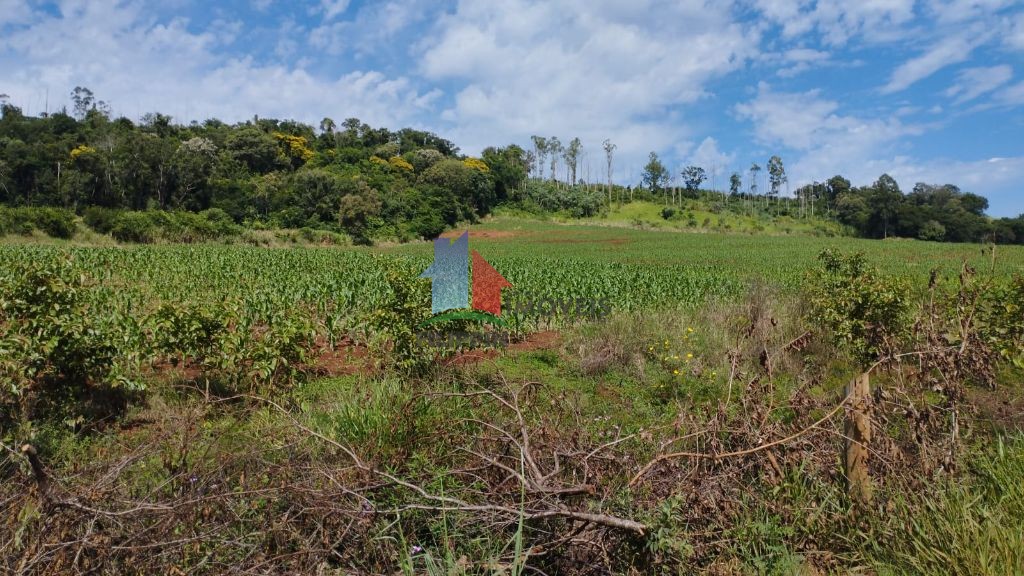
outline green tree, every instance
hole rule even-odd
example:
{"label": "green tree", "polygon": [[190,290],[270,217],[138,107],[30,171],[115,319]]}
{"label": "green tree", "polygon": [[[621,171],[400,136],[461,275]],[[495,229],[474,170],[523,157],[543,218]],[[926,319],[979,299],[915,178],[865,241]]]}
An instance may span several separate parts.
{"label": "green tree", "polygon": [[645,187],[653,193],[660,193],[668,182],[669,178],[669,173],[666,167],[662,163],[656,153],[652,151],[649,155],[648,163],[645,166],[642,175],[642,181]]}
{"label": "green tree", "polygon": [[781,186],[788,181],[782,159],[778,155],[773,155],[769,160],[768,165],[768,169],[770,185],[770,195],[774,197],[779,197]]}
{"label": "green tree", "polygon": [[341,226],[353,239],[353,243],[366,245],[371,243],[369,232],[369,221],[380,213],[382,204],[376,191],[366,187],[357,192],[351,193],[341,198],[339,204],[339,221]]}
{"label": "green tree", "polygon": [[536,173],[538,178],[543,179],[545,162],[548,152],[548,140],[543,137],[534,135],[535,136],[530,136],[536,151],[535,155],[537,162],[537,168]]}
{"label": "green tree", "polygon": [[577,178],[577,171],[579,158],[582,148],[581,140],[577,137],[574,137],[565,149],[564,155],[564,159],[569,172],[571,186],[575,186]]}
{"label": "green tree", "polygon": [[921,240],[934,241],[941,241],[945,238],[946,230],[942,224],[934,220],[930,220],[920,227],[918,236]]}
{"label": "green tree", "polygon": [[520,187],[526,178],[529,165],[525,151],[517,145],[513,144],[503,148],[496,148],[490,147],[485,149],[482,154],[482,159],[489,167],[494,184],[497,200],[501,201],[510,198],[514,190]]}
{"label": "green tree", "polygon": [[557,137],[550,137],[547,142],[547,150],[550,155],[550,178],[552,182],[557,182],[557,177],[556,170],[559,158],[565,149]]}
{"label": "green tree", "polygon": [[[199,210],[208,206],[210,193],[208,184],[213,171],[217,156],[217,147],[208,138],[194,137],[180,144],[170,160],[170,170],[174,179],[174,183],[167,204],[173,208]],[[161,207],[165,206],[164,199],[159,198]]]}
{"label": "green tree", "polygon": [[899,209],[904,197],[898,185],[894,179],[887,174],[883,174],[872,186],[869,196],[872,213],[869,224],[870,234],[884,238],[888,237],[890,230],[894,226]]}
{"label": "green tree", "polygon": [[707,180],[707,175],[705,171],[702,167],[690,165],[682,171],[682,175],[687,192],[687,196],[691,198],[697,198],[699,195],[699,190],[702,183]]}
{"label": "green tree", "polygon": [[232,131],[225,143],[225,147],[230,157],[241,163],[250,171],[257,174],[265,174],[273,171],[287,168],[290,164],[289,160],[283,154],[280,146],[274,137],[254,127],[247,127]]}

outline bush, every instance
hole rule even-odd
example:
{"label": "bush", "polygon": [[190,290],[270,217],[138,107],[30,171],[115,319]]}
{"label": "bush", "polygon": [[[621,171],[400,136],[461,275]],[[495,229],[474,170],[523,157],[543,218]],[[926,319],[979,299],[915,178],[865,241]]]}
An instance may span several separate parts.
{"label": "bush", "polygon": [[979,316],[983,338],[1004,360],[1011,361],[1020,368],[1024,368],[1024,276],[1016,276],[1008,282],[997,285],[987,292],[979,307]]}
{"label": "bush", "polygon": [[86,209],[83,213],[83,220],[86,225],[93,230],[101,234],[110,234],[118,217],[123,212],[120,210],[93,206]]}
{"label": "bush", "polygon": [[31,222],[21,217],[19,209],[12,209],[0,206],[0,235],[12,234],[27,235],[31,234],[33,230],[33,226]]}
{"label": "bush", "polygon": [[126,356],[118,349],[127,339],[122,328],[131,320],[109,315],[99,317],[90,307],[90,294],[81,270],[75,267],[70,259],[51,258],[7,268],[0,280],[0,378],[5,384],[0,391],[0,429],[21,422],[50,419],[72,423],[119,414],[126,406],[129,399],[142,388],[127,378],[118,360]]}
{"label": "bush", "polygon": [[100,233],[110,233],[118,242],[151,243],[159,239],[175,242],[192,243],[241,236],[243,228],[237,225],[229,214],[219,208],[212,208],[200,213],[195,213],[184,211],[170,212],[155,210],[140,212],[99,208],[89,208],[82,217],[88,226]]}
{"label": "bush", "polygon": [[940,223],[934,220],[930,220],[923,224],[918,233],[918,238],[927,241],[942,241],[946,235],[946,228]]}
{"label": "bush", "polygon": [[28,216],[36,227],[51,237],[65,239],[70,239],[74,234],[76,227],[74,220],[74,214],[67,210],[46,207],[44,208],[38,208],[28,209]]}
{"label": "bush", "polygon": [[830,329],[838,343],[847,345],[861,362],[867,363],[878,358],[908,328],[909,288],[902,279],[886,277],[868,264],[863,254],[844,255],[832,249],[826,249],[819,256],[822,266],[808,274],[809,291],[812,320]]}
{"label": "bush", "polygon": [[124,212],[118,215],[110,232],[115,239],[122,242],[147,243],[153,243],[157,236],[158,229],[149,213],[143,212]]}
{"label": "bush", "polygon": [[38,229],[52,238],[70,239],[74,235],[76,228],[73,213],[64,209],[45,207],[28,207],[10,208],[0,207],[0,235],[11,234],[30,235],[34,229]]}

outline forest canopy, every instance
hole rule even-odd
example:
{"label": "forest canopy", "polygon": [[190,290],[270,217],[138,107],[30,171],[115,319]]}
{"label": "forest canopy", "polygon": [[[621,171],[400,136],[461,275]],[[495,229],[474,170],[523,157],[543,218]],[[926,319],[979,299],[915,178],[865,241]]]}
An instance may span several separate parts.
{"label": "forest canopy", "polygon": [[[606,139],[607,185],[582,181],[577,170],[583,144],[575,137],[564,146],[557,138],[534,137],[531,151],[516,145],[486,148],[479,159],[462,155],[454,143],[425,130],[375,128],[353,117],[338,123],[325,117],[316,128],[296,121],[258,118],[230,125],[215,119],[180,126],[161,113],[146,114],[138,121],[110,117],[108,105],[80,86],[72,92],[73,109],[31,118],[11,104],[2,103],[0,123],[0,203],[12,208],[47,207],[64,209],[110,230],[120,224],[125,238],[147,238],[146,226],[167,216],[150,216],[148,220],[120,215],[120,211],[203,213],[204,223],[220,230],[229,225],[263,228],[306,228],[346,233],[361,244],[382,236],[402,240],[433,237],[461,222],[472,222],[502,204],[577,217],[597,216],[614,197],[623,200],[622,187],[612,184],[614,143]],[[994,220],[984,215],[989,201],[952,185],[917,184],[908,195],[886,174],[868,187],[854,187],[840,175],[796,190],[801,205],[817,203],[819,217],[835,219],[862,237],[900,236],[939,241],[989,241],[1024,244],[1024,217]],[[652,200],[718,198],[717,194],[700,188],[708,178],[704,167],[692,166],[673,176],[653,151],[637,187],[629,186],[629,196]],[[723,209],[730,209],[729,198],[758,198],[778,202],[780,187],[786,180],[782,159],[774,155],[767,164],[771,188],[758,195],[756,163],[744,187],[744,175],[733,173]],[[54,219],[51,212],[31,219]]]}

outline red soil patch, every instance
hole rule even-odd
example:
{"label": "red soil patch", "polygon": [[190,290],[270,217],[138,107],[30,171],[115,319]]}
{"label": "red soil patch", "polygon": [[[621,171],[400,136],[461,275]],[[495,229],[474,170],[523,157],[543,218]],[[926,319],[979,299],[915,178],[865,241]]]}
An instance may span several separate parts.
{"label": "red soil patch", "polygon": [[[561,342],[561,335],[555,331],[545,331],[529,335],[526,339],[509,345],[505,350],[513,352],[525,352],[557,349]],[[501,354],[501,350],[492,349],[488,350],[469,350],[461,352],[444,360],[446,366],[467,366],[495,358]]]}
{"label": "red soil patch", "polygon": [[359,373],[366,374],[372,371],[372,364],[366,346],[345,338],[332,349],[324,342],[318,342],[319,353],[312,365],[313,369],[318,375],[327,376],[333,376],[350,375]]}
{"label": "red soil patch", "polygon": [[561,335],[556,331],[544,331],[529,335],[524,341],[511,344],[508,348],[514,351],[532,351],[546,349],[555,349],[561,344]]}

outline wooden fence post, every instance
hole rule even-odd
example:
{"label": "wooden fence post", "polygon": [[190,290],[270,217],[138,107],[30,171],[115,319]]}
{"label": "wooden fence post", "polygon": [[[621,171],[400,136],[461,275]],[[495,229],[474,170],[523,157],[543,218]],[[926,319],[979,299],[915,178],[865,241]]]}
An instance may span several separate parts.
{"label": "wooden fence post", "polygon": [[849,405],[847,410],[844,430],[845,436],[845,471],[849,495],[854,502],[864,505],[871,503],[872,489],[868,468],[868,448],[871,438],[870,403],[871,405],[869,375],[866,371],[848,383],[846,392]]}

